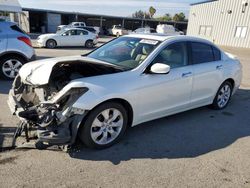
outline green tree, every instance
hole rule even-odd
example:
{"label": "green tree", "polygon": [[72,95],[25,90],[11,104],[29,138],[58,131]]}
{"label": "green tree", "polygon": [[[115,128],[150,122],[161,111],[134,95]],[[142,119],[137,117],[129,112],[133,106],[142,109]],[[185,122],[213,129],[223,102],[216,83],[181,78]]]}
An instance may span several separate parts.
{"label": "green tree", "polygon": [[155,16],[156,10],[152,5],[149,9],[149,13],[151,18],[153,18],[154,14]]}
{"label": "green tree", "polygon": [[168,13],[167,12],[164,16],[156,18],[158,19],[156,20],[163,21],[171,21],[172,20],[172,16]]}
{"label": "green tree", "polygon": [[177,14],[174,15],[173,20],[174,21],[185,21],[185,15],[182,11],[181,13]]}
{"label": "green tree", "polygon": [[133,18],[148,19],[150,19],[151,18],[150,13],[144,12],[142,10],[138,10],[140,11],[137,11],[134,13],[132,15]]}

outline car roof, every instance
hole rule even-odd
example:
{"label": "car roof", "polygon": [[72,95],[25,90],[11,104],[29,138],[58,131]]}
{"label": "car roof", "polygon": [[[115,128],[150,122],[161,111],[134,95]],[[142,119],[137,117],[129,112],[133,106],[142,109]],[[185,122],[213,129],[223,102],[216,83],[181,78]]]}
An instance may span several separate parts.
{"label": "car roof", "polygon": [[185,35],[169,35],[157,33],[151,33],[149,34],[135,34],[125,35],[128,37],[134,37],[146,39],[156,40],[161,41],[165,41],[171,39],[183,39],[189,41],[187,40],[194,41],[203,42],[211,44],[213,44],[213,43],[205,39],[197,37]]}
{"label": "car roof", "polygon": [[88,31],[86,29],[75,27],[71,27],[69,28],[65,28],[64,31],[73,30],[81,30]]}
{"label": "car roof", "polygon": [[2,26],[6,26],[6,27],[14,25],[18,25],[16,23],[7,21],[0,21],[0,25]]}

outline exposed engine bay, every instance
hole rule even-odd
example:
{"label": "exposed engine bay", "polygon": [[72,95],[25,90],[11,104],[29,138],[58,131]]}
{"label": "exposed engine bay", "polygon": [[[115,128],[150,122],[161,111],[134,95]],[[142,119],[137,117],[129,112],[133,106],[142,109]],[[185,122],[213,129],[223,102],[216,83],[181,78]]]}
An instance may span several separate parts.
{"label": "exposed engine bay", "polygon": [[107,64],[102,64],[77,60],[68,62],[70,61],[59,62],[53,66],[48,83],[41,85],[34,85],[29,82],[28,77],[24,80],[18,75],[13,83],[13,88],[10,90],[8,104],[13,114],[19,117],[21,121],[14,136],[14,143],[17,137],[21,135],[24,132],[25,133],[26,141],[34,140],[35,148],[43,149],[52,145],[70,145],[74,143],[76,138],[77,132],[83,120],[87,113],[87,111],[72,107],[76,100],[89,90],[85,87],[79,87],[71,88],[65,92],[59,92],[73,80],[88,77],[121,72],[122,70],[114,66],[110,66]]}

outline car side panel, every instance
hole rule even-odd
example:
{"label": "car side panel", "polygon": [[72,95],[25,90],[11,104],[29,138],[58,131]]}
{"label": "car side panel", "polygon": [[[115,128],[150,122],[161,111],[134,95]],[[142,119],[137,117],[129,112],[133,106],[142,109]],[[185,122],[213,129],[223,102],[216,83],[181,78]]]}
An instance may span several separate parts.
{"label": "car side panel", "polygon": [[[215,62],[211,62],[193,65],[194,76],[192,93],[191,100],[191,105],[197,106],[195,105],[203,104],[212,103],[215,95],[219,87],[223,81],[224,79],[224,73],[223,73],[225,68],[224,63],[223,61],[217,61]],[[217,68],[220,67],[222,68]]]}
{"label": "car side panel", "polygon": [[26,57],[27,59],[31,59],[35,53],[34,49],[26,44],[22,41],[18,40],[17,37],[23,36],[27,37],[26,35],[11,33],[9,34],[8,35],[8,39],[6,51],[14,51],[19,53]]}
{"label": "car side panel", "polygon": [[7,34],[2,31],[0,27],[0,54],[6,51],[7,45]]}

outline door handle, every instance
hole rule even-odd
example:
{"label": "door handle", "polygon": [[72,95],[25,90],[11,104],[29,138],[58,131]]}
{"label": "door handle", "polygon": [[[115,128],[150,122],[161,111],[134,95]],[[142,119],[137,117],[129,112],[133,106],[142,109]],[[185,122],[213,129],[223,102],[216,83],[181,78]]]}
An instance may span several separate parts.
{"label": "door handle", "polygon": [[192,75],[192,72],[186,72],[188,73],[184,73],[183,72],[182,77],[187,77]]}
{"label": "door handle", "polygon": [[220,65],[216,66],[216,69],[218,70],[222,69],[223,65]]}

